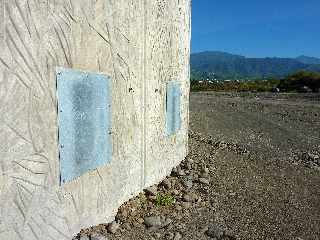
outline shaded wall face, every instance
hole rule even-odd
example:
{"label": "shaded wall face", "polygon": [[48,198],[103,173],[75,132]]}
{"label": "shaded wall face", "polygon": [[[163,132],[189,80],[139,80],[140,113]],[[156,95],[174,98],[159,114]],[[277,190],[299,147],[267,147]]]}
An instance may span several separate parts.
{"label": "shaded wall face", "polygon": [[[29,0],[6,1],[2,0],[0,4],[0,35],[0,166],[0,239],[68,239],[82,228],[111,220],[119,205],[148,186],[160,180],[185,157],[187,149],[189,70],[190,18],[190,0],[145,1],[111,0],[86,1],[70,0],[43,1]],[[93,171],[88,172],[75,180],[60,186],[60,169],[58,143],[57,101],[56,84],[56,70],[61,67],[75,69],[86,72],[97,72],[111,77],[112,107],[112,159],[110,163]],[[166,96],[167,84],[172,81],[180,82],[181,90],[181,129],[175,134],[166,136]]]}

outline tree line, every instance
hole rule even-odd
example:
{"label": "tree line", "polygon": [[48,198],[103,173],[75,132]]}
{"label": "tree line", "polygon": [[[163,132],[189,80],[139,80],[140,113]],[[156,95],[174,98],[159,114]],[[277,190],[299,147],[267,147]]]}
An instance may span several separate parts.
{"label": "tree line", "polygon": [[289,75],[284,78],[280,79],[271,78],[266,80],[234,81],[202,81],[198,81],[194,79],[191,79],[191,91],[225,91],[248,92],[255,92],[253,91],[262,92],[319,92],[320,86],[320,73],[308,71],[299,71]]}

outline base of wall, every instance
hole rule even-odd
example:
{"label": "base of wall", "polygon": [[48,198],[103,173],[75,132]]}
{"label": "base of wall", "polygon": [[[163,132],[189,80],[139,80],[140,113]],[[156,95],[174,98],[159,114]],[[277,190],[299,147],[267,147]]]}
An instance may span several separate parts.
{"label": "base of wall", "polygon": [[94,216],[90,216],[84,217],[79,219],[79,223],[74,225],[72,225],[71,229],[70,229],[73,236],[76,236],[81,230],[96,226],[100,224],[110,223],[114,221],[119,209],[123,204],[136,197],[140,194],[146,189],[154,185],[157,185],[163,181],[166,177],[170,176],[171,173],[174,168],[180,165],[180,164],[183,159],[180,162],[176,163],[172,168],[168,169],[166,169],[165,174],[161,175],[158,176],[153,179],[153,183],[149,183],[147,186],[146,184],[144,188],[139,191],[134,192],[131,196],[125,198],[120,200],[118,205],[112,209],[108,209],[111,210],[107,212],[102,214],[98,214]]}

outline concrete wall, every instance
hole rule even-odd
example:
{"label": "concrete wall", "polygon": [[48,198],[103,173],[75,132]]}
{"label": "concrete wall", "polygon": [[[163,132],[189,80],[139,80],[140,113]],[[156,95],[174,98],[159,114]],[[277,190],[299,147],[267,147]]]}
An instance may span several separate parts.
{"label": "concrete wall", "polygon": [[[69,239],[83,228],[111,221],[122,203],[142,191],[142,189],[158,182],[187,155],[188,121],[190,33],[190,0],[51,0],[47,1],[31,0],[0,0],[0,188],[0,239]],[[71,182],[60,185],[60,165],[59,160],[56,79],[56,70],[61,67],[104,74],[112,77],[112,161],[104,166],[88,172]],[[182,128],[176,135],[166,136],[166,84],[170,81],[180,82],[182,91],[181,108]]]}

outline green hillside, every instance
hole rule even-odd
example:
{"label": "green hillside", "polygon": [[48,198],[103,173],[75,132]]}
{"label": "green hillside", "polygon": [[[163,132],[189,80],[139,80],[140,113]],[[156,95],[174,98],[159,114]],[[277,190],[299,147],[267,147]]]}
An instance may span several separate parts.
{"label": "green hillside", "polygon": [[210,79],[218,79],[218,80],[235,79],[246,80],[272,78],[281,78],[286,76],[289,74],[302,70],[320,72],[320,64],[317,64],[320,59],[303,56],[294,59],[290,58],[248,58],[243,56],[226,53],[224,52],[213,51],[211,52],[206,52],[196,53],[191,55],[191,80]]}

